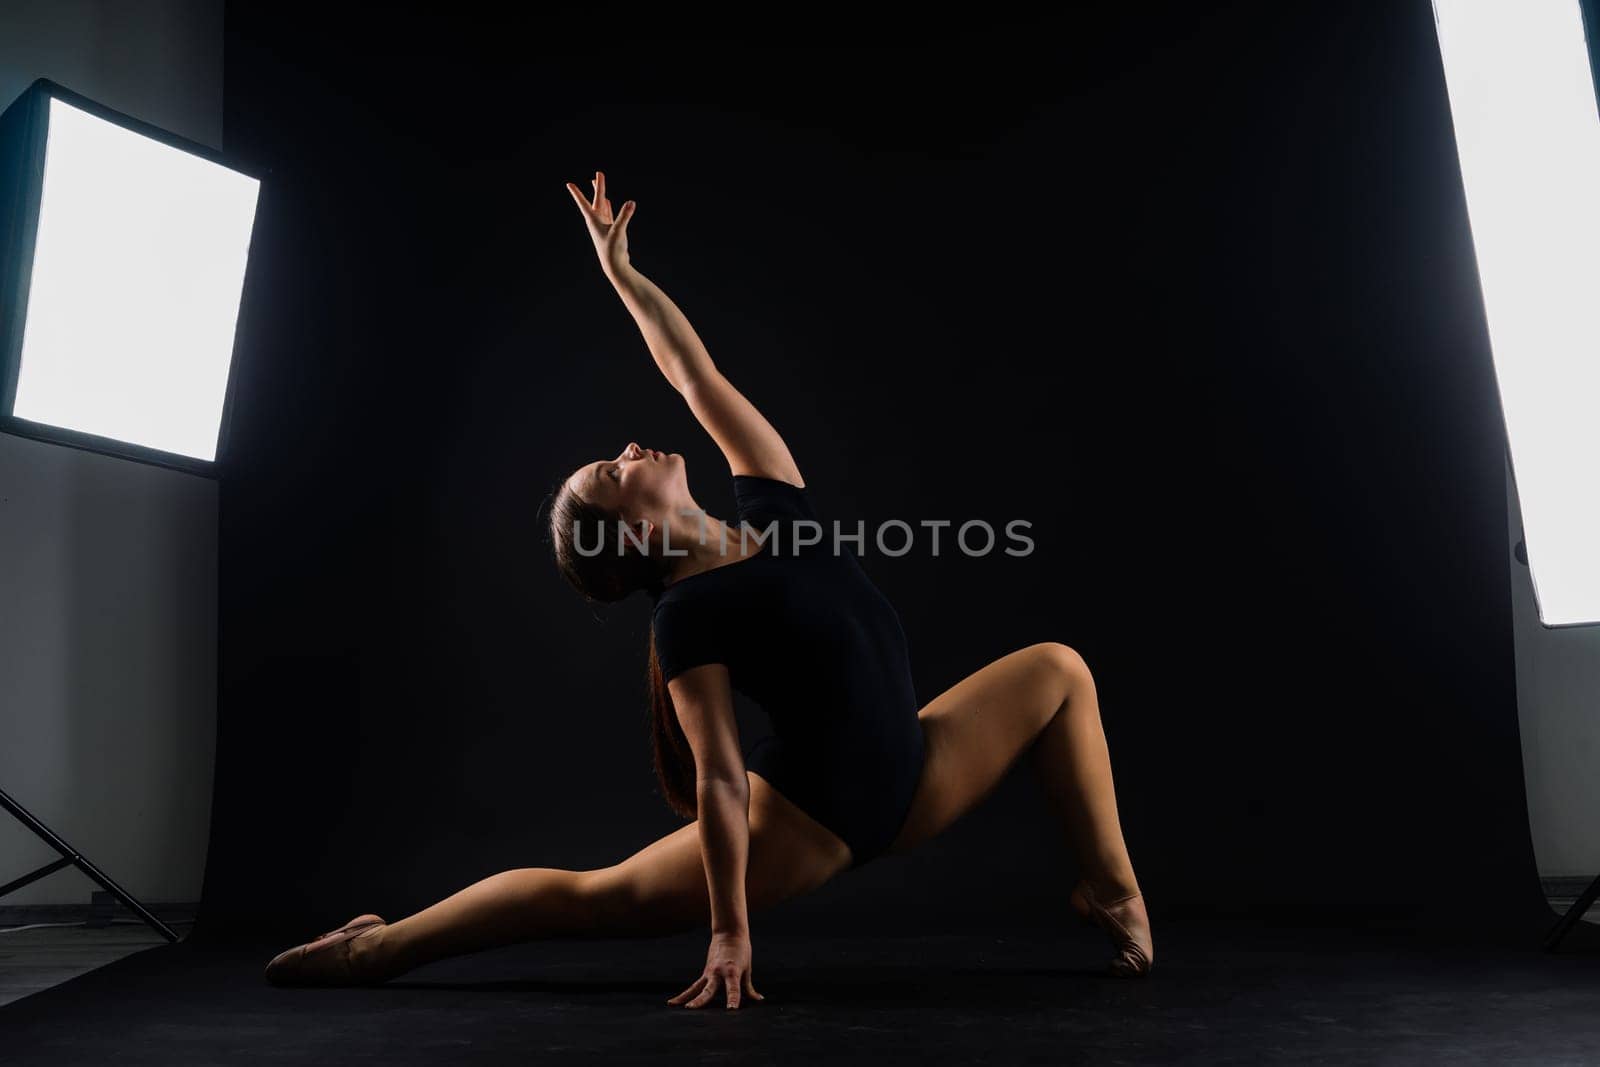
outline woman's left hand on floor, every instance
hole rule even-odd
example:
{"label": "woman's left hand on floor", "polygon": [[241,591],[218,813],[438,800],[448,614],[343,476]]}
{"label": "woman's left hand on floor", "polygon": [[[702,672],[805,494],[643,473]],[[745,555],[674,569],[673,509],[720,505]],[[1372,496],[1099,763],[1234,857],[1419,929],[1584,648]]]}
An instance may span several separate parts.
{"label": "woman's left hand on floor", "polygon": [[698,1008],[710,1003],[718,994],[719,988],[725,993],[726,1008],[735,1009],[739,1007],[743,995],[758,1001],[766,999],[753,986],[751,962],[752,958],[751,943],[748,936],[713,935],[703,972],[699,978],[687,988],[666,1002],[670,1004]]}

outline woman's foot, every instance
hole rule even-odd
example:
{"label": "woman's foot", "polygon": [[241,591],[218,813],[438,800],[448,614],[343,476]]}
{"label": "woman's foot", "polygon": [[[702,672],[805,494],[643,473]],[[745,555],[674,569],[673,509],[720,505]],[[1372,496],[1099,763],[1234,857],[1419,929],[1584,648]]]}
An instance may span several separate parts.
{"label": "woman's foot", "polygon": [[1084,919],[1100,926],[1110,936],[1117,953],[1110,966],[1111,972],[1120,977],[1142,977],[1147,975],[1153,962],[1153,947],[1148,916],[1142,895],[1136,892],[1108,900],[1099,899],[1087,880],[1083,880],[1073,889],[1070,900],[1073,906]]}
{"label": "woman's foot", "polygon": [[365,914],[318,938],[280,953],[268,963],[264,974],[269,983],[284,986],[337,986],[379,984],[391,977],[378,962],[381,954],[375,951],[380,943],[386,923],[377,915]]}

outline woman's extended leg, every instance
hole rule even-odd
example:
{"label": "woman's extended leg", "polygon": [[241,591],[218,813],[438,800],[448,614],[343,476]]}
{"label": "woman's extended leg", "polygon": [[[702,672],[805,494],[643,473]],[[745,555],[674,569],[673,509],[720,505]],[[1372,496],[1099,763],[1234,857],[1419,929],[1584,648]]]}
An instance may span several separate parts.
{"label": "woman's extended leg", "polygon": [[[1120,827],[1109,758],[1093,676],[1079,653],[1062,643],[1045,642],[1017,650],[980,669],[934,699],[919,712],[926,744],[926,761],[907,820],[890,851],[902,852],[938,834],[992,791],[1021,754],[1030,749],[1049,796],[1064,822],[1092,899],[1104,902],[1126,901],[1140,892]],[[1118,908],[1118,916],[1139,935],[1148,954],[1148,924],[1140,898]]]}
{"label": "woman's extended leg", "polygon": [[[504,871],[481,880],[408,917],[350,942],[352,970],[377,981],[391,978],[433,960],[532,939],[554,937],[598,938],[665,935],[710,924],[709,892],[701,854],[698,822],[689,822],[611,867],[582,871],[532,867]],[[852,862],[849,847],[780,794],[755,772],[746,772],[750,783],[750,840],[747,871],[747,902],[752,912],[822,885]]]}

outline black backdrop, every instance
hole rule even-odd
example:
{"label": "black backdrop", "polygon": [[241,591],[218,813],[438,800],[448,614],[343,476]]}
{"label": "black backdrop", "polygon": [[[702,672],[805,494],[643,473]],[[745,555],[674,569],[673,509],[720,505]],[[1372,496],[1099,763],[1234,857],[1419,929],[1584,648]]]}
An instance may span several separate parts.
{"label": "black backdrop", "polygon": [[[367,909],[393,919],[509,866],[605,866],[677,826],[650,775],[643,687],[647,600],[592,611],[559,578],[537,527],[544,493],[569,469],[636,441],[685,453],[697,497],[715,514],[732,514],[726,465],[662,377],[602,273],[564,183],[607,171],[613,203],[637,199],[632,261],[681,304],[716,359],[786,436],[825,518],[1030,520],[1031,557],[864,553],[864,564],[902,613],[923,702],[990,660],[1034,640],[1065,640],[1095,667],[1131,850],[1154,917],[1255,915],[1273,921],[1470,920],[1471,931],[1546,920],[1530,847],[1515,708],[1502,429],[1429,4],[1086,8],[1052,22],[793,27],[789,37],[630,25],[621,14],[510,26],[480,15],[361,18],[234,3],[226,27],[227,150],[266,175],[246,296],[248,320],[222,493],[220,725],[213,829],[198,936],[323,930]],[[918,853],[885,859],[754,921],[898,931],[1060,923],[1072,869],[1032,773],[1020,767],[986,804]],[[740,703],[748,741],[767,724]]]}

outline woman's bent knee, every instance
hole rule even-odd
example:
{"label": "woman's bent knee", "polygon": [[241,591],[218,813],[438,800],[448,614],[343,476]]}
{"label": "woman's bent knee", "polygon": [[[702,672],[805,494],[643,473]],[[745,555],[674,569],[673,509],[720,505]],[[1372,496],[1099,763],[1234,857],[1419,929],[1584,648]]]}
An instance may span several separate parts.
{"label": "woman's bent knee", "polygon": [[1032,647],[1038,655],[1044,658],[1070,689],[1086,680],[1092,680],[1092,675],[1086,662],[1079,652],[1065,643],[1050,641],[1040,643]]}

